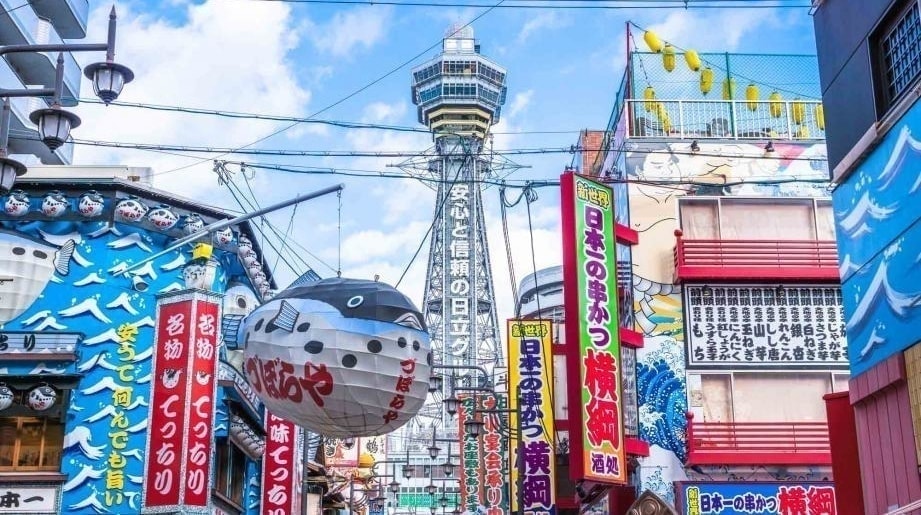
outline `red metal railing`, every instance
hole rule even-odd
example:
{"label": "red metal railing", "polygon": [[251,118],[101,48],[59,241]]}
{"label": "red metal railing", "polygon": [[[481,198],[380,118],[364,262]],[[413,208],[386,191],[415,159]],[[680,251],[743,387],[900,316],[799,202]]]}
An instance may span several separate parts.
{"label": "red metal railing", "polygon": [[693,414],[688,413],[688,465],[831,465],[831,456],[827,424],[823,422],[725,423],[693,422]]}
{"label": "red metal railing", "polygon": [[674,254],[677,282],[684,280],[718,280],[749,279],[801,281],[840,281],[836,242],[832,240],[742,240],[684,239],[679,229],[675,234],[677,239]]}

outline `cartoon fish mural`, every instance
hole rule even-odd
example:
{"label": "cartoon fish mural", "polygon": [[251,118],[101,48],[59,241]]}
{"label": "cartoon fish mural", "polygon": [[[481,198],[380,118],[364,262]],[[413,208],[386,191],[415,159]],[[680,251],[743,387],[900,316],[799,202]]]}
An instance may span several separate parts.
{"label": "cartoon fish mural", "polygon": [[9,195],[6,200],[4,207],[5,212],[9,215],[18,217],[24,215],[29,211],[30,203],[30,199],[28,195],[21,190],[13,190]]}
{"label": "cartoon fish mural", "polygon": [[201,217],[194,212],[186,217],[184,224],[182,226],[182,230],[188,235],[194,234],[204,228],[205,224]]}
{"label": "cartoon fish mural", "polygon": [[58,397],[57,392],[50,386],[46,384],[42,384],[30,390],[27,399],[28,406],[36,411],[44,411],[53,406]]}
{"label": "cartoon fish mural", "polygon": [[245,317],[238,332],[239,343],[245,348],[245,372],[255,391],[271,411],[308,429],[329,436],[374,436],[391,432],[408,422],[420,409],[426,397],[432,362],[430,343],[423,316],[407,297],[389,285],[374,281],[339,278],[308,280],[302,278]]}
{"label": "cartoon fish mural", "polygon": [[13,405],[14,399],[14,393],[11,388],[4,383],[0,383],[0,411],[4,410],[8,408]]}
{"label": "cartoon fish mural", "polygon": [[0,296],[4,301],[0,306],[0,323],[6,323],[26,311],[43,291],[55,272],[65,276],[69,273],[70,261],[75,249],[75,240],[68,240],[58,249],[43,241],[24,234],[0,229],[0,278],[6,279],[0,282]]}

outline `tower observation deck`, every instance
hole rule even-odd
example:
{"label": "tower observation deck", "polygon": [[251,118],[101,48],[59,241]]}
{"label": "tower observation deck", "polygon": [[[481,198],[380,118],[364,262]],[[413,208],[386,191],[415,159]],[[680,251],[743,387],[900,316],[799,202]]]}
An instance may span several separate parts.
{"label": "tower observation deck", "polygon": [[446,31],[441,54],[412,70],[412,95],[414,104],[418,106],[418,121],[431,129],[435,139],[435,153],[428,158],[425,173],[438,180],[437,193],[424,300],[424,311],[432,339],[436,362],[445,365],[478,365],[491,369],[502,364],[502,354],[497,347],[498,329],[493,285],[481,198],[481,182],[492,174],[489,156],[484,151],[484,144],[491,126],[498,122],[506,96],[506,70],[480,54],[471,26],[453,26]]}

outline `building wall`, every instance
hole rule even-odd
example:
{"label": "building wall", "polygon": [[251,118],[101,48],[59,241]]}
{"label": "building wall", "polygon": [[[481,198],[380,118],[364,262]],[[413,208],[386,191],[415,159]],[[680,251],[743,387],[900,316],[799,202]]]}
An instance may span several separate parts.
{"label": "building wall", "polygon": [[840,161],[877,119],[872,81],[870,50],[867,38],[893,0],[826,0],[815,14],[814,19],[821,83],[827,126],[827,141],[830,167],[834,169]]}
{"label": "building wall", "polygon": [[[680,481],[708,481],[729,479],[739,481],[825,481],[831,473],[826,467],[732,467],[698,466],[686,468],[684,464],[688,457],[686,412],[693,411],[702,416],[700,404],[696,402],[700,394],[700,374],[687,372],[686,325],[681,286],[674,283],[675,267],[674,259],[675,229],[681,227],[678,217],[678,198],[689,195],[726,196],[777,196],[806,197],[823,196],[824,184],[797,184],[757,185],[736,183],[794,176],[824,176],[823,144],[774,144],[778,156],[772,159],[736,158],[732,155],[760,155],[764,146],[753,143],[701,142],[698,155],[688,152],[689,142],[641,142],[634,140],[636,152],[626,152],[625,165],[628,178],[649,181],[673,181],[675,185],[659,186],[631,184],[629,195],[631,227],[640,233],[640,243],[632,247],[635,330],[644,333],[644,348],[637,350],[637,382],[640,437],[650,444],[650,457],[640,459],[641,490],[651,490],[671,504],[676,504],[674,483]],[[822,408],[820,394],[813,403]],[[689,381],[696,386],[689,391]]]}
{"label": "building wall", "polygon": [[[28,212],[16,218],[13,197],[3,198],[7,209],[0,223],[0,275],[13,277],[0,283],[0,333],[12,343],[21,332],[52,338],[56,333],[80,333],[74,359],[47,359],[12,345],[0,345],[0,383],[38,381],[54,384],[69,376],[75,383],[66,405],[60,406],[66,412],[60,469],[43,471],[43,483],[57,490],[58,513],[85,514],[107,512],[125,514],[140,513],[144,488],[153,487],[145,473],[145,448],[151,429],[148,417],[152,382],[166,380],[162,377],[151,377],[157,295],[188,288],[183,275],[192,271],[188,248],[173,251],[123,276],[115,273],[159,251],[174,240],[176,234],[153,229],[146,221],[132,224],[111,222],[112,197],[104,199],[106,207],[97,217],[76,214],[78,198],[70,197],[69,213],[55,218],[39,212],[44,199],[36,195]],[[214,250],[218,270],[210,287],[221,294],[232,278],[246,277],[235,251]],[[260,474],[256,460],[248,459],[243,513],[258,513]],[[217,437],[229,437],[228,393],[219,387],[212,428]],[[4,491],[28,486],[22,473],[0,467],[0,483]],[[254,303],[256,298],[248,286],[239,286],[247,290]],[[0,419],[10,416],[11,411],[1,410]],[[136,286],[141,280],[147,288]]]}

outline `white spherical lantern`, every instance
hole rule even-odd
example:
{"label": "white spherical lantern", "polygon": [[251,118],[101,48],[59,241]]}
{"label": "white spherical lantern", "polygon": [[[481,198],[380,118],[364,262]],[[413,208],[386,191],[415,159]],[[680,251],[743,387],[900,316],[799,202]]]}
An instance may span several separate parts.
{"label": "white spherical lantern", "polygon": [[13,404],[14,400],[14,393],[10,387],[3,383],[0,383],[0,411],[4,410],[8,408]]}
{"label": "white spherical lantern", "polygon": [[36,411],[45,411],[53,406],[58,396],[57,392],[50,386],[45,384],[42,384],[30,390],[27,397],[27,403],[29,407]]}
{"label": "white spherical lantern", "polygon": [[376,436],[391,432],[405,424],[419,411],[426,397],[432,361],[430,342],[422,315],[407,297],[389,285],[374,281],[333,278],[296,284],[279,293],[244,319],[238,334],[246,356],[244,369],[250,384],[271,412],[316,433],[336,437]]}

